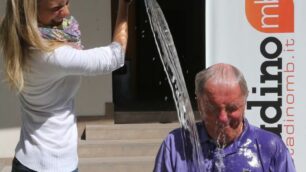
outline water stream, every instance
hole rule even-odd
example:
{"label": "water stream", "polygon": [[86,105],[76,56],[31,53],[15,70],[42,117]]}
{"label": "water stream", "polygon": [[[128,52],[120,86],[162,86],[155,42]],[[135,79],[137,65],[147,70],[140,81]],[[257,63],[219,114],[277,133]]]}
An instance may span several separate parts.
{"label": "water stream", "polygon": [[190,165],[196,168],[200,172],[205,171],[205,167],[204,160],[202,153],[202,149],[199,140],[197,129],[195,123],[194,115],[189,96],[186,86],[182,71],[176,49],[169,28],[162,11],[158,3],[154,0],[145,0],[146,8],[150,23],[151,28],[153,33],[159,54],[171,88],[178,116],[179,121],[183,130],[184,130],[183,135],[184,144],[186,144],[186,141],[190,142],[192,146],[192,160]]}

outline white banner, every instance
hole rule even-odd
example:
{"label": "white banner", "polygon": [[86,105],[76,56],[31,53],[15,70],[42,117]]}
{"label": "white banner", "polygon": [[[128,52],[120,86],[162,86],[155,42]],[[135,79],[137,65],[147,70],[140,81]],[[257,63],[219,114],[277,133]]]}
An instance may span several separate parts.
{"label": "white banner", "polygon": [[251,123],[280,135],[287,146],[295,162],[297,171],[305,171],[304,162],[305,164],[306,146],[306,90],[306,23],[306,0],[280,0],[206,0],[206,65],[209,66],[213,64],[221,62],[233,64],[239,68],[244,74],[248,83],[249,91],[250,91],[247,106],[246,116]]}

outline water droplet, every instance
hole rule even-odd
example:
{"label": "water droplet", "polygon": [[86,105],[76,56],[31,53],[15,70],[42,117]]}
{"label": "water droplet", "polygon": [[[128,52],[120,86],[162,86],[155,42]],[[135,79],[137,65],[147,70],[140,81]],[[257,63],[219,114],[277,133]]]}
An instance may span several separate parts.
{"label": "water droplet", "polygon": [[172,76],[171,81],[173,83],[175,83],[176,79],[174,76]]}
{"label": "water droplet", "polygon": [[186,113],[186,109],[185,105],[181,108],[183,108],[183,112]]}
{"label": "water droplet", "polygon": [[168,97],[166,95],[164,99],[166,102],[168,99]]}
{"label": "water droplet", "polygon": [[171,42],[166,45],[170,47],[174,45],[174,43],[172,42]]}
{"label": "water droplet", "polygon": [[182,94],[178,91],[176,91],[177,98],[178,97],[182,96],[180,95]]}
{"label": "water droplet", "polygon": [[155,61],[155,57],[154,58],[153,56],[152,61]]}
{"label": "water droplet", "polygon": [[161,86],[162,84],[162,82],[160,80],[158,84]]}

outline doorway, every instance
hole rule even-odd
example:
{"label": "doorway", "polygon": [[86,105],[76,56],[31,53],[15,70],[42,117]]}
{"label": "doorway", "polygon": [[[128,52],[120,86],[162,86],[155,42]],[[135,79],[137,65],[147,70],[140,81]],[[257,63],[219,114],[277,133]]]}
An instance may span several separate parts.
{"label": "doorway", "polygon": [[[129,34],[129,41],[126,56],[125,66],[113,73],[113,98],[115,111],[175,111],[175,107],[170,87],[161,62],[158,53],[145,8],[144,0],[135,0],[130,8],[129,23],[130,21]],[[179,58],[186,84],[193,108],[196,108],[194,89],[194,78],[197,73],[205,67],[205,2],[197,0],[157,0],[164,14],[172,34]],[[117,0],[112,0],[113,24],[115,21]]]}

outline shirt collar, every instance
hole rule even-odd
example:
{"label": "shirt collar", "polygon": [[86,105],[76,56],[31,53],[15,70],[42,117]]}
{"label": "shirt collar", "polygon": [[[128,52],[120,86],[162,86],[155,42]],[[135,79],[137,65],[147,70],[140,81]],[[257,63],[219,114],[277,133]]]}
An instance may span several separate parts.
{"label": "shirt collar", "polygon": [[197,122],[197,127],[199,138],[199,139],[202,145],[203,144],[209,142],[213,142],[212,140],[208,135],[205,125],[204,126],[203,121],[202,121],[198,123]]}
{"label": "shirt collar", "polygon": [[242,134],[236,139],[235,139],[233,143],[228,146],[224,149],[224,153],[227,155],[228,154],[234,153],[238,151],[239,151],[240,148],[247,148],[253,145],[251,143],[254,139],[254,135],[250,130],[250,125],[247,119],[244,119],[244,126]]}

